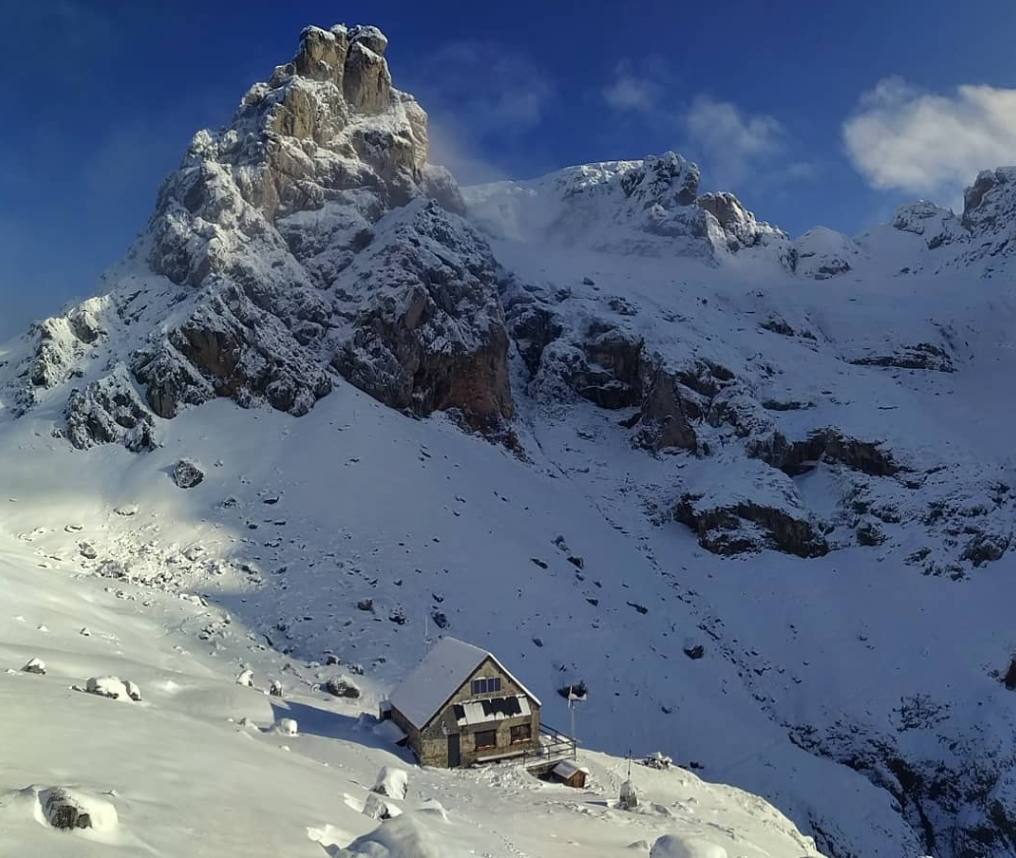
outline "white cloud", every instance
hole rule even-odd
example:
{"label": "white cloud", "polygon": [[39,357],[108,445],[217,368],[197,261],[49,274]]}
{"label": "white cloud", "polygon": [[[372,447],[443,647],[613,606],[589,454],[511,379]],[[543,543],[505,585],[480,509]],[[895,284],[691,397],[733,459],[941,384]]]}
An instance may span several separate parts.
{"label": "white cloud", "polygon": [[602,95],[607,104],[613,109],[622,112],[626,111],[647,112],[652,111],[657,105],[664,89],[661,83],[648,74],[636,74],[629,63],[620,63],[615,70],[613,80],[602,89]]}
{"label": "white cloud", "polygon": [[900,190],[916,194],[954,198],[971,182],[979,170],[1016,163],[1016,90],[980,85],[965,85],[946,95],[921,91],[900,78],[886,78],[861,98],[856,113],[843,123],[843,140],[848,154],[857,170],[876,188]]}
{"label": "white cloud", "polygon": [[732,103],[715,100],[706,96],[698,96],[681,119],[686,134],[691,153],[705,164],[711,178],[710,184],[725,187],[735,185],[745,180],[756,170],[774,156],[785,151],[787,135],[781,123],[771,116],[764,114],[748,115]]}

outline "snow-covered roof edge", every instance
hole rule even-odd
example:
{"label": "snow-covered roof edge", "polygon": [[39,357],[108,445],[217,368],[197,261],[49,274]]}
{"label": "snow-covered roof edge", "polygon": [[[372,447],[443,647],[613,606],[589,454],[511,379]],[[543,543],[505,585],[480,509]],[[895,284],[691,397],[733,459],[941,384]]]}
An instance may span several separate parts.
{"label": "snow-covered roof edge", "polygon": [[488,658],[517,685],[520,690],[538,706],[542,706],[541,701],[498,659],[489,651],[447,635],[441,638],[431,649],[420,663],[389,696],[389,702],[418,729],[425,729],[437,714],[441,712],[455,693]]}

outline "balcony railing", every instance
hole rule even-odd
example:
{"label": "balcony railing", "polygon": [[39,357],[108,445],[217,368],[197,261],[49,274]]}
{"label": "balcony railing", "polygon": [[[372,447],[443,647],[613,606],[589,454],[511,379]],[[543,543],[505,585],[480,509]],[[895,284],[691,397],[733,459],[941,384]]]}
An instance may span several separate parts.
{"label": "balcony railing", "polygon": [[538,747],[525,752],[523,756],[523,762],[526,767],[544,767],[564,759],[575,759],[577,755],[577,742],[574,738],[560,731],[541,723],[538,736]]}

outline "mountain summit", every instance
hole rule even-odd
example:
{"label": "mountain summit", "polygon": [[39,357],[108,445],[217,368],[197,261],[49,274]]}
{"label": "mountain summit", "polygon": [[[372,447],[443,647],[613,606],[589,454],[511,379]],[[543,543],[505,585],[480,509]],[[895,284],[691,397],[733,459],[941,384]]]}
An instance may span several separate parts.
{"label": "mountain summit", "polygon": [[306,414],[341,374],[388,405],[421,414],[454,409],[468,425],[496,428],[513,410],[506,369],[507,340],[495,282],[495,264],[483,239],[460,217],[464,203],[448,171],[427,163],[427,116],[412,97],[393,88],[385,56],[387,39],[376,27],[306,28],[294,59],[248,91],[229,127],[197,133],[179,169],[164,182],[151,222],[122,265],[109,274],[102,295],[33,328],[16,369],[9,398],[22,413],[69,379],[75,380],[66,411],[66,435],[76,447],[115,441],[137,451],[158,444],[158,420],[174,417],[182,408],[224,395],[247,407],[262,402],[295,415]]}

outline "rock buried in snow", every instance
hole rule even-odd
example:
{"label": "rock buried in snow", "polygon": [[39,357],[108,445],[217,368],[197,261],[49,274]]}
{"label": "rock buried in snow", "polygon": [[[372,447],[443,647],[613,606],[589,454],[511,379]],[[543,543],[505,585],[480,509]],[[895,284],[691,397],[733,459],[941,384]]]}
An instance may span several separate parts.
{"label": "rock buried in snow", "polygon": [[333,853],[338,858],[436,858],[458,858],[468,853],[449,844],[444,832],[433,830],[444,821],[436,821],[431,813],[415,812],[401,815],[384,823],[350,843],[346,848]]}
{"label": "rock buried in snow", "polygon": [[395,767],[384,766],[379,772],[375,784],[372,789],[372,793],[398,799],[405,799],[408,791],[408,774],[405,770]]}
{"label": "rock buried in snow", "polygon": [[278,733],[289,736],[294,736],[298,735],[298,723],[295,719],[287,718],[283,718],[278,722],[277,729]]}
{"label": "rock buried in snow", "polygon": [[661,770],[670,769],[673,763],[672,758],[659,751],[657,751],[642,760],[642,764],[648,767]]}
{"label": "rock buried in snow", "polygon": [[725,848],[714,843],[697,837],[685,838],[674,835],[665,835],[656,840],[650,852],[650,858],[728,858],[728,853]]}
{"label": "rock buried in snow", "polygon": [[204,480],[205,474],[197,464],[188,459],[180,459],[176,463],[173,469],[172,477],[176,485],[181,488],[186,489],[192,488],[198,485]]}
{"label": "rock buried in snow", "polygon": [[138,506],[135,504],[129,504],[127,505],[122,505],[115,508],[114,511],[117,515],[124,517],[130,517],[136,515],[138,511]]}
{"label": "rock buried in snow", "polygon": [[382,821],[390,819],[400,815],[402,811],[393,804],[386,801],[377,793],[371,792],[367,797],[364,804],[363,813],[370,818]]}
{"label": "rock buried in snow", "polygon": [[42,675],[46,675],[46,665],[42,660],[33,657],[31,660],[22,667],[22,672],[31,674]]}
{"label": "rock buried in snow", "polygon": [[89,829],[103,832],[113,830],[118,822],[116,810],[108,801],[93,796],[89,796],[61,787],[38,789],[38,800],[45,819],[53,828],[70,831],[78,829]]}
{"label": "rock buried in snow", "polygon": [[142,698],[140,690],[133,682],[121,680],[114,676],[106,676],[102,677],[93,677],[88,679],[84,690],[88,693],[111,699],[140,702]]}
{"label": "rock buried in snow", "polygon": [[351,699],[357,699],[361,696],[361,692],[358,686],[350,679],[346,677],[329,679],[325,684],[324,689],[333,696]]}
{"label": "rock buried in snow", "polygon": [[588,689],[584,681],[579,681],[578,683],[574,683],[563,686],[558,689],[559,695],[567,700],[575,700],[586,701],[588,694]]}
{"label": "rock buried in snow", "polygon": [[235,681],[237,685],[245,687],[253,687],[254,684],[253,671],[249,669],[244,669],[237,677]]}

